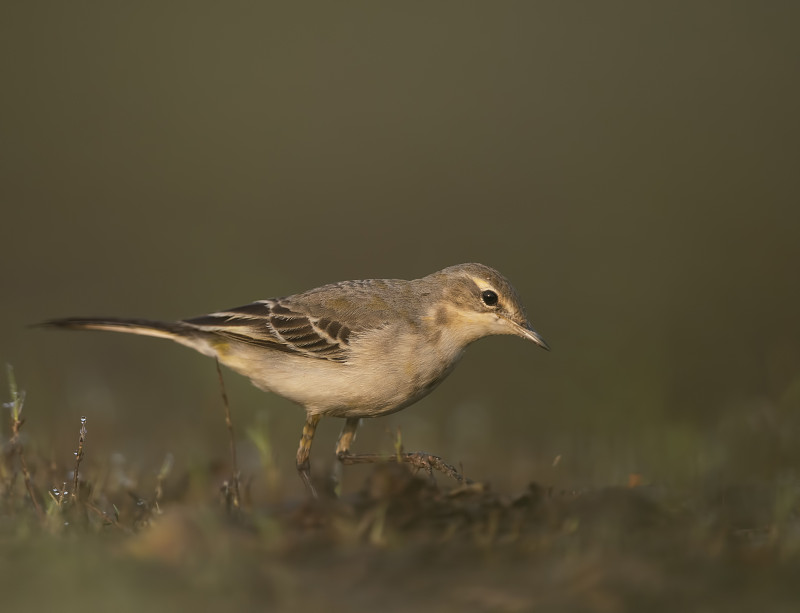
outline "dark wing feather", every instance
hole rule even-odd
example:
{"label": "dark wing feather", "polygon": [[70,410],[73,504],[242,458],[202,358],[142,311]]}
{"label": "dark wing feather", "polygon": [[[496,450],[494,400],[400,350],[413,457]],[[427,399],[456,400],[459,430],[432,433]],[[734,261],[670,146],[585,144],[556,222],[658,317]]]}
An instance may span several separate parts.
{"label": "dark wing feather", "polygon": [[317,317],[293,309],[277,299],[258,301],[247,305],[186,320],[184,322],[198,329],[240,342],[312,358],[343,362],[348,359],[350,329],[328,317]]}

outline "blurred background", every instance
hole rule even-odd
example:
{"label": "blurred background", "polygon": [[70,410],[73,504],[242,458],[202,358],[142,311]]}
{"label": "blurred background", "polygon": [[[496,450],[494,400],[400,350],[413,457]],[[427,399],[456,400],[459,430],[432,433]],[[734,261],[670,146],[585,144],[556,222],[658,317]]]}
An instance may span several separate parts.
{"label": "blurred background", "polygon": [[[156,339],[30,329],[28,323],[80,314],[179,319],[348,278],[416,278],[452,264],[477,260],[502,270],[521,292],[531,320],[554,349],[549,354],[512,337],[486,339],[471,347],[460,366],[434,394],[396,415],[365,423],[355,449],[390,452],[398,427],[407,449],[433,451],[499,489],[521,488],[531,480],[567,487],[623,484],[635,473],[646,482],[688,487],[727,479],[782,479],[800,464],[800,206],[800,47],[797,3],[316,3],[99,3],[93,6],[47,2],[3,7],[0,195],[2,234],[0,360],[12,364],[27,395],[27,445],[58,458],[71,456],[81,416],[88,417],[87,463],[117,458],[154,473],[168,452],[182,468],[229,460],[219,389],[212,360]],[[267,440],[287,493],[300,491],[293,464],[303,419],[302,410],[228,372],[226,379],[236,422],[243,472],[263,487],[256,440]],[[311,456],[318,470],[329,467],[340,421],[324,419]],[[361,467],[346,471],[345,487],[359,487]]]}

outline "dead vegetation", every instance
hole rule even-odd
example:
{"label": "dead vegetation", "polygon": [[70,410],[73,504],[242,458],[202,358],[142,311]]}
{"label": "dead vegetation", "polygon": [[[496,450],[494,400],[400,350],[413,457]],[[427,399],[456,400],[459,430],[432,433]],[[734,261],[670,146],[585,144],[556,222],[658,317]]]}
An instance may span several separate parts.
{"label": "dead vegetation", "polygon": [[77,425],[75,455],[60,462],[27,453],[24,443],[24,396],[16,387],[10,370],[11,386],[0,500],[0,582],[9,610],[48,610],[57,599],[61,610],[171,610],[192,608],[237,610],[330,610],[403,611],[413,608],[442,611],[672,611],[679,607],[691,610],[790,610],[798,595],[795,578],[800,568],[800,484],[785,478],[772,483],[736,484],[679,493],[631,479],[630,487],[609,487],[586,491],[564,491],[533,483],[522,492],[505,495],[479,483],[435,482],[428,474],[401,463],[376,464],[361,488],[351,495],[280,501],[269,506],[251,502],[247,474],[241,484],[233,462],[227,475],[214,472],[218,493],[201,500],[186,487],[189,476],[176,472],[170,456],[149,477],[132,474],[128,467],[101,465],[91,458],[90,424],[83,418]]}

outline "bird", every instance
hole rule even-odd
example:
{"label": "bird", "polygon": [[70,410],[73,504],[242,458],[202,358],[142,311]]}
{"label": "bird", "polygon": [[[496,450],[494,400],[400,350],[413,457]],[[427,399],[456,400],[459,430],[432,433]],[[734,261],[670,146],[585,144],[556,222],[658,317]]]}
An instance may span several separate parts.
{"label": "bird", "polygon": [[349,451],[361,420],[394,413],[425,397],[451,373],[470,343],[491,335],[516,335],[549,351],[549,345],[531,325],[513,284],[494,268],[476,262],[451,266],[417,279],[370,279],[336,282],[293,295],[260,300],[241,306],[179,321],[163,321],[106,317],[73,317],[48,320],[40,325],[59,328],[112,331],[170,339],[219,360],[222,364],[249,378],[256,387],[282,396],[305,408],[306,419],[296,457],[297,471],[310,492],[316,497],[310,474],[310,451],[317,425],[322,417],[340,417],[346,421],[336,444],[336,456],[344,463],[357,463],[359,456]]}

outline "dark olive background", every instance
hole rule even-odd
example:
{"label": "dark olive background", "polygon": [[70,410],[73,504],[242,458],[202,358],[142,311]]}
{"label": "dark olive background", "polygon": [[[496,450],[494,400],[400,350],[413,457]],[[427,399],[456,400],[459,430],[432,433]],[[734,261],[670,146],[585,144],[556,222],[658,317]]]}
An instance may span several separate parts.
{"label": "dark olive background", "polygon": [[[498,268],[516,284],[534,325],[554,347],[549,354],[512,337],[487,339],[471,347],[458,369],[434,394],[401,413],[365,424],[356,448],[389,451],[398,425],[407,448],[436,452],[501,488],[517,488],[531,480],[577,487],[625,482],[632,472],[652,482],[678,485],[720,478],[772,478],[800,463],[800,314],[799,263],[800,46],[797,3],[624,3],[562,2],[426,3],[98,3],[93,5],[51,2],[3,7],[0,172],[3,238],[0,359],[13,364],[27,395],[28,445],[62,458],[74,448],[80,415],[89,418],[88,461],[102,462],[115,453],[152,472],[169,451],[181,467],[228,457],[214,363],[179,346],[152,339],[31,329],[25,326],[54,316],[99,315],[181,318],[348,278],[417,277],[454,263],[477,260]],[[297,489],[293,464],[303,416],[294,406],[227,375],[245,473],[261,478],[248,428],[268,432],[286,489]],[[340,424],[332,419],[321,428],[312,458],[324,468]]]}

